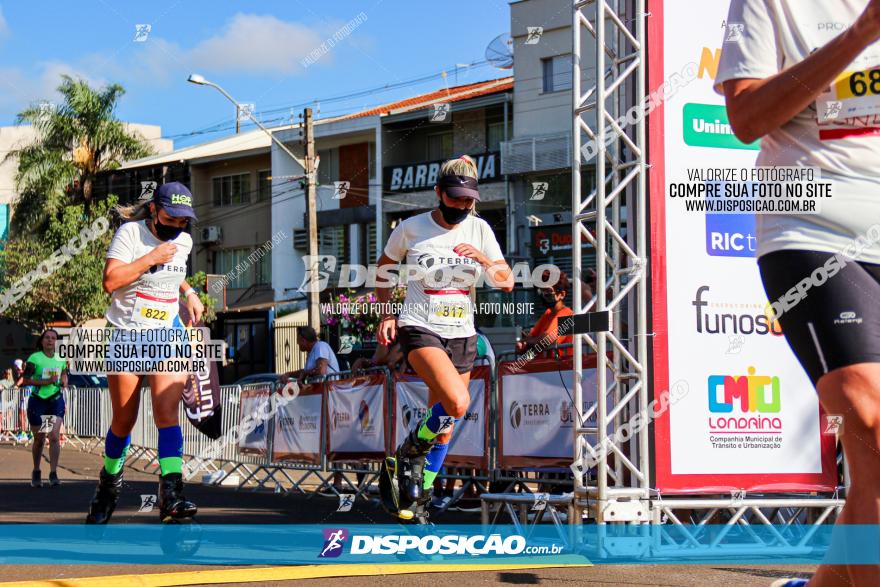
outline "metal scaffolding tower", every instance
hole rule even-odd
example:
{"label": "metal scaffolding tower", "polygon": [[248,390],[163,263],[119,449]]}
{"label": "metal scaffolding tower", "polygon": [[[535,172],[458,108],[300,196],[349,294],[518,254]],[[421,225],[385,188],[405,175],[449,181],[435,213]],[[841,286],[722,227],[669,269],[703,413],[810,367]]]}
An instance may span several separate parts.
{"label": "metal scaffolding tower", "polygon": [[[596,248],[597,291],[588,303],[581,304],[581,279],[574,279],[573,302],[575,313],[610,311],[610,330],[574,336],[574,402],[579,418],[574,429],[575,463],[581,463],[574,482],[575,523],[585,511],[600,524],[610,521],[649,521],[649,443],[647,426],[631,426],[631,419],[638,413],[644,419],[648,407],[647,282],[646,137],[644,116],[635,108],[645,94],[645,0],[575,0],[573,14],[572,243],[574,275],[581,277],[582,259],[580,243],[584,238]],[[584,410],[582,383],[582,346],[585,341],[597,354],[597,403]],[[595,189],[583,196],[585,164],[595,164]],[[580,87],[588,72],[595,72],[595,83],[584,93]],[[582,50],[594,50],[595,64],[583,62]],[[585,425],[595,415],[595,426]]]}

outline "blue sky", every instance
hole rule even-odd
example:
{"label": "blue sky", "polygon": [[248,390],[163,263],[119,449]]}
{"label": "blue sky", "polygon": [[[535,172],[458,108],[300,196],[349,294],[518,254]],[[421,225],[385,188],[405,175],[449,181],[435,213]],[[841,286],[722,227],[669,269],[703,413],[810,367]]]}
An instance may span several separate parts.
{"label": "blue sky", "polygon": [[[181,0],[121,1],[113,0],[44,1],[0,0],[0,126],[13,124],[16,113],[33,101],[58,99],[54,90],[63,72],[82,77],[96,84],[118,82],[127,89],[117,113],[123,120],[162,125],[163,135],[174,139],[177,146],[202,142],[233,132],[234,107],[214,90],[185,82],[193,70],[225,87],[239,102],[253,102],[264,121],[288,115],[290,106],[300,113],[305,103],[410,80],[447,70],[449,75],[408,87],[342,101],[318,103],[322,116],[334,115],[455,84],[454,66],[484,61],[484,50],[493,38],[510,30],[509,8],[507,0],[445,0],[438,2],[395,0],[338,0],[318,2],[299,0]],[[360,14],[361,24],[313,63],[303,67],[303,59]],[[486,64],[458,70],[458,84],[510,75]],[[136,24],[152,25],[145,42],[134,41]]]}

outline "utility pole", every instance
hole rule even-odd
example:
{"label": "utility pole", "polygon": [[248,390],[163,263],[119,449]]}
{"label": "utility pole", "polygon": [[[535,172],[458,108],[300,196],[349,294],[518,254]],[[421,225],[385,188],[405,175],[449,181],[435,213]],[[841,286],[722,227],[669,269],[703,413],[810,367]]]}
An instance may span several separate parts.
{"label": "utility pole", "polygon": [[235,132],[236,134],[240,134],[240,115],[241,117],[240,107],[237,103],[236,106],[236,115]]}
{"label": "utility pole", "polygon": [[320,332],[320,313],[318,284],[320,279],[318,268],[318,236],[316,212],[316,158],[313,123],[313,114],[311,108],[304,108],[303,123],[305,150],[306,200],[308,247],[308,254],[311,260],[311,266],[306,269],[310,272],[309,283],[313,285],[309,288],[308,318],[309,326]]}

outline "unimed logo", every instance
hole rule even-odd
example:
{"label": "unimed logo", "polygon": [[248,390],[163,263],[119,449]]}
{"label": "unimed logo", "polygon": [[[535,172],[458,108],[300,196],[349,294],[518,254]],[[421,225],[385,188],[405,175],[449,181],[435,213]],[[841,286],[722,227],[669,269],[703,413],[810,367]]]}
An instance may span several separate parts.
{"label": "unimed logo", "polygon": [[729,122],[725,105],[719,105],[688,103],[683,106],[683,138],[685,143],[689,146],[732,149],[760,150],[759,140],[749,144],[742,143],[734,134]]}

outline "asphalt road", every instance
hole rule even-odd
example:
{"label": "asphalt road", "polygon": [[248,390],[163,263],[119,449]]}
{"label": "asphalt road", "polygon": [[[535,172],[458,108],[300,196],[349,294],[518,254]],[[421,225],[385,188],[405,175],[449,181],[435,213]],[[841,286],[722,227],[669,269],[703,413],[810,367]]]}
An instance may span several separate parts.
{"label": "asphalt road", "polygon": [[[490,584],[659,585],[767,586],[777,578],[794,576],[809,577],[816,568],[810,566],[654,565],[599,565],[589,567],[383,575],[382,585],[430,584],[434,587]],[[0,445],[0,524],[17,523],[37,524],[52,523],[81,524],[102,462],[100,456],[68,448],[63,451],[59,475],[63,483],[61,487],[30,488],[29,481],[32,467],[29,448]],[[390,523],[376,504],[358,501],[349,513],[335,512],[337,500],[318,496],[283,495],[266,492],[251,492],[193,484],[188,486],[187,495],[200,506],[198,521],[202,524],[357,524]],[[65,580],[113,575],[147,575],[223,568],[225,567],[108,564],[104,565],[0,565],[0,581]],[[158,523],[157,513],[139,513],[140,494],[155,494],[157,481],[154,474],[127,469],[125,493],[113,518],[114,523]],[[338,576],[331,579],[336,586],[362,587],[365,581],[376,582],[376,577],[352,576],[351,566],[340,568]],[[449,512],[437,523],[480,523],[478,514]],[[234,583],[238,585],[282,585],[294,581],[260,581],[254,568],[254,581]],[[328,579],[300,579],[297,583],[327,584]],[[231,584],[215,578],[209,585]],[[48,464],[43,464],[44,476],[48,475]],[[208,584],[195,582],[174,584]]]}

